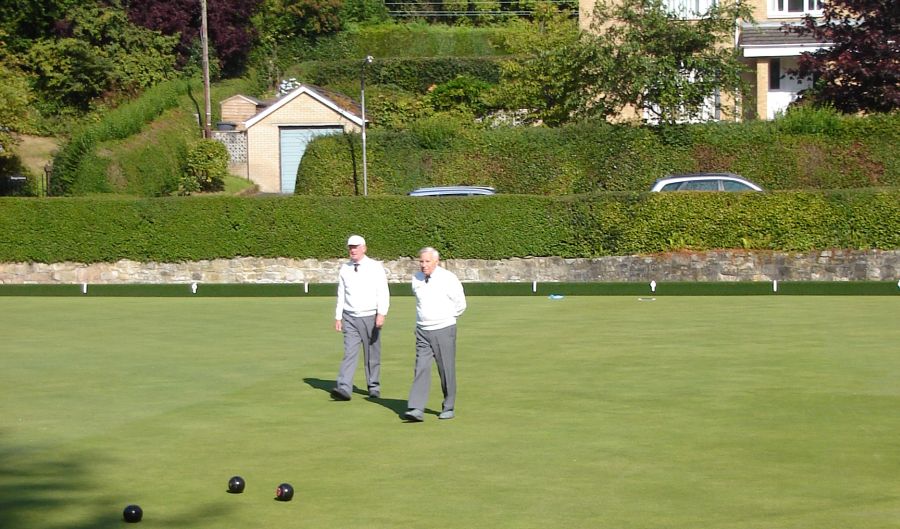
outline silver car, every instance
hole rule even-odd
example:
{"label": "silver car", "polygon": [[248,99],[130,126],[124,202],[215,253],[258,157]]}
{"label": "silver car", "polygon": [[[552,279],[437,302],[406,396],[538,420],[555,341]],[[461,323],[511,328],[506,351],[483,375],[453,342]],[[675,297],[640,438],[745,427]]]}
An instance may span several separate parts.
{"label": "silver car", "polygon": [[671,175],[661,178],[654,183],[651,189],[652,192],[674,191],[719,191],[734,192],[753,191],[758,192],[763,190],[761,186],[734,173],[689,173]]}

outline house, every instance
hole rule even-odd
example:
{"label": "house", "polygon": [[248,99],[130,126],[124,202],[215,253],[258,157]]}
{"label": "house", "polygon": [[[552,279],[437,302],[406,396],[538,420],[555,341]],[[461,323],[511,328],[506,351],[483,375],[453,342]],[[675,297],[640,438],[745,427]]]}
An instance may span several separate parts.
{"label": "house", "polygon": [[[738,48],[749,70],[745,78],[751,90],[749,97],[742,102],[741,117],[753,119],[772,119],[798,97],[799,92],[811,86],[812,80],[793,78],[786,73],[797,66],[798,57],[803,52],[817,50],[829,44],[816,42],[813,37],[785,33],[781,27],[786,23],[799,23],[805,15],[821,16],[823,0],[744,0],[752,9],[755,23],[739,21],[734,40],[727,44]],[[717,0],[664,0],[664,4],[686,21],[696,18],[696,13],[704,13]],[[585,30],[589,29],[596,0],[579,0],[579,26]],[[711,99],[728,98],[728,94],[714,94]],[[716,120],[725,117],[715,113]]]}
{"label": "house", "polygon": [[796,99],[800,91],[811,87],[812,79],[800,79],[787,75],[788,71],[797,67],[799,55],[804,52],[813,52],[829,45],[817,41],[810,35],[786,34],[781,27],[786,23],[799,23],[807,13],[813,17],[822,16],[822,0],[749,0],[753,8],[756,24],[741,22],[737,44],[752,73],[749,82],[754,95],[751,109],[753,117],[770,120],[775,118],[777,114],[785,111],[790,103]]}
{"label": "house", "polygon": [[233,165],[241,166],[247,177],[257,185],[260,192],[294,194],[298,167],[307,146],[312,139],[322,135],[360,132],[362,128],[361,107],[347,97],[318,87],[302,84],[280,98],[270,101],[263,101],[243,95],[235,95],[224,100],[220,103],[222,122],[212,136],[225,144],[229,151]]}

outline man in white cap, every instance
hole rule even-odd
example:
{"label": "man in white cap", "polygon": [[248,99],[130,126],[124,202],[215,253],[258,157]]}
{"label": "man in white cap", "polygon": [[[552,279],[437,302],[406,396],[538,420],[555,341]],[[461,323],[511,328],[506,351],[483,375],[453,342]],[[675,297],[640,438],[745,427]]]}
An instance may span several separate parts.
{"label": "man in white cap", "polygon": [[335,400],[350,401],[353,390],[353,378],[361,346],[364,353],[365,372],[369,398],[380,398],[380,369],[381,349],[380,330],[384,323],[389,307],[389,292],[386,273],[381,263],[366,256],[367,247],[364,238],[358,235],[351,235],[347,241],[349,260],[340,266],[335,314],[335,330],[343,333],[344,354],[335,386],[330,393]]}
{"label": "man in white cap", "polygon": [[412,287],[416,300],[416,326],[415,330],[416,350],[414,377],[408,400],[408,409],[402,416],[406,421],[419,422],[424,421],[424,412],[430,389],[431,373],[431,361],[435,361],[440,379],[443,396],[442,409],[438,419],[451,419],[455,417],[456,381],[455,364],[457,319],[465,310],[467,305],[462,285],[457,276],[439,265],[439,252],[431,246],[419,251],[419,271],[413,275]]}

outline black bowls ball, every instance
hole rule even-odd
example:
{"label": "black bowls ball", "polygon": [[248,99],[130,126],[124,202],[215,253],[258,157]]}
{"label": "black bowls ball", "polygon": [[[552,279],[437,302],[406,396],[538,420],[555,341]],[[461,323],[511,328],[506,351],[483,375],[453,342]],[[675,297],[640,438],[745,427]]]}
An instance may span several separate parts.
{"label": "black bowls ball", "polygon": [[129,523],[133,523],[140,522],[143,516],[143,512],[140,506],[136,505],[129,505],[124,508],[123,514],[124,520]]}
{"label": "black bowls ball", "polygon": [[239,476],[233,476],[228,483],[228,493],[238,494],[243,492],[246,484],[243,478]]}
{"label": "black bowls ball", "polygon": [[290,501],[294,494],[294,489],[290,484],[286,483],[281,483],[277,488],[275,492],[277,501]]}

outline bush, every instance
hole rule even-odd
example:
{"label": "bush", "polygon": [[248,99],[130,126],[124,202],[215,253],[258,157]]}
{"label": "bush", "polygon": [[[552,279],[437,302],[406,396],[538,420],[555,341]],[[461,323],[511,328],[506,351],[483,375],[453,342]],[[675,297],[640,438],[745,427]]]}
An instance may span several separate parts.
{"label": "bush", "polygon": [[225,146],[220,142],[210,139],[201,139],[188,148],[184,169],[179,189],[179,194],[186,195],[199,191],[208,192],[222,191],[224,187],[224,180],[228,173],[229,154]]}
{"label": "bush", "polygon": [[489,110],[484,95],[493,85],[484,81],[465,75],[461,75],[450,81],[437,85],[426,95],[426,101],[434,110],[443,111],[464,110],[479,115]]}

